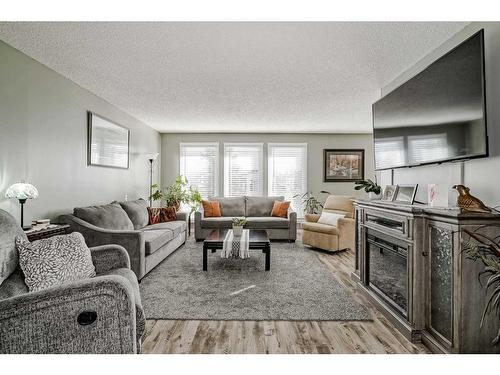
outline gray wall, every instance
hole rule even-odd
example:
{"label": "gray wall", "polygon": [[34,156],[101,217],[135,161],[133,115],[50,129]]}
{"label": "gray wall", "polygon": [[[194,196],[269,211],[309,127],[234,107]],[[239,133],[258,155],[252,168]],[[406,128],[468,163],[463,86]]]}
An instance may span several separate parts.
{"label": "gray wall", "polygon": [[[500,107],[499,103],[500,93],[500,22],[473,22],[437,49],[426,56],[408,70],[404,72],[388,85],[382,88],[381,93],[385,95],[404,82],[422,70],[432,62],[450,50],[455,46],[482,28],[484,28],[485,36],[485,49],[487,112],[490,154],[490,158],[473,160],[462,163],[452,163],[394,170],[394,183],[398,184],[413,183],[418,183],[420,187],[417,196],[418,200],[427,201],[427,184],[435,183],[448,188],[457,183],[463,183],[471,188],[471,193],[477,196],[490,206],[500,205],[500,190],[498,186],[500,182]],[[381,176],[381,180],[385,183],[390,182],[390,171],[384,171]],[[454,202],[457,194],[450,192],[450,198]]]}
{"label": "gray wall", "polygon": [[[350,149],[365,149],[365,178],[374,178],[373,166],[372,134],[179,134],[173,133],[171,134],[162,134],[162,186],[170,184],[179,173],[179,143],[184,142],[220,142],[220,161],[223,162],[223,142],[259,142],[264,143],[264,189],[267,190],[267,143],[290,142],[307,143],[308,147],[307,163],[308,185],[308,190],[318,194],[321,190],[326,190],[336,194],[361,196],[362,194],[353,190],[354,183],[341,183],[323,182],[323,149],[327,148]],[[220,182],[218,186],[222,187],[223,170],[221,164],[220,171]]]}
{"label": "gray wall", "polygon": [[[126,194],[131,199],[148,196],[149,163],[145,157],[145,153],[160,151],[160,134],[107,102],[4,43],[0,43],[0,207],[19,218],[19,203],[15,200],[5,198],[5,190],[13,183],[24,180],[36,186],[40,194],[39,199],[29,200],[25,206],[25,225],[35,218],[55,218],[58,214],[71,211],[76,206],[105,203],[115,200],[123,200]],[[86,113],[88,109],[131,129],[130,166],[129,170],[87,166],[87,130]],[[158,180],[159,170],[157,166],[154,180]]]}

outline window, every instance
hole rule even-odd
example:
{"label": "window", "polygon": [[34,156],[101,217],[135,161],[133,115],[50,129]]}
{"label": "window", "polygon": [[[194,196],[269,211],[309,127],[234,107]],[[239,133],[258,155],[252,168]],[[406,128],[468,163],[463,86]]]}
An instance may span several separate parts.
{"label": "window", "polygon": [[213,197],[218,195],[219,143],[180,143],[180,174],[186,177],[190,185],[197,187],[203,198]]}
{"label": "window", "polygon": [[293,198],[294,195],[306,193],[307,189],[307,144],[298,143],[292,144],[270,143],[268,146],[268,192],[269,196],[284,196],[286,200],[290,200],[292,208],[297,212],[298,217],[303,218],[303,210],[300,197]]}
{"label": "window", "polygon": [[382,169],[392,167],[405,166],[405,156],[404,137],[394,137],[392,138],[384,138],[376,139],[374,147],[375,147],[376,161],[376,169]]}
{"label": "window", "polygon": [[410,160],[410,164],[415,164],[446,159],[448,156],[448,147],[446,134],[431,134],[427,135],[409,136],[408,139]]}
{"label": "window", "polygon": [[227,197],[233,197],[245,195],[250,196],[263,196],[263,145],[260,143],[224,143],[224,195]]}

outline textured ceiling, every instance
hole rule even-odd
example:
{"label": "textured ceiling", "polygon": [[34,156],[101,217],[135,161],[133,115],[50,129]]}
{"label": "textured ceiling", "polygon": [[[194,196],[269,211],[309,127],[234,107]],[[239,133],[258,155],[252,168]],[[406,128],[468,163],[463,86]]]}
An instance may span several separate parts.
{"label": "textured ceiling", "polygon": [[430,22],[304,23],[185,23],[152,22],[140,23],[48,22],[22,23],[0,23],[0,39],[18,49],[161,132],[371,132],[371,104],[379,97],[379,89],[464,27],[467,23],[453,22]]}

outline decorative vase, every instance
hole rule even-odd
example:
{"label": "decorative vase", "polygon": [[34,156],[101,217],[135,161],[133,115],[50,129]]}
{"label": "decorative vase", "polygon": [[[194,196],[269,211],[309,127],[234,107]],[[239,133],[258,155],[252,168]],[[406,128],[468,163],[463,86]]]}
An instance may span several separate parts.
{"label": "decorative vase", "polygon": [[380,199],[381,195],[382,194],[377,194],[373,192],[369,192],[368,195],[368,200],[375,200]]}
{"label": "decorative vase", "polygon": [[233,226],[232,229],[233,227],[233,232],[234,236],[240,236],[242,235],[243,227],[244,226]]}

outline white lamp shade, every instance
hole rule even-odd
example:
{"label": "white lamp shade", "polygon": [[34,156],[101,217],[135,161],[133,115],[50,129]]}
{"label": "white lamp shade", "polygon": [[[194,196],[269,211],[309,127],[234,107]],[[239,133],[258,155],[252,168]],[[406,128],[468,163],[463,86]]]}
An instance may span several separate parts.
{"label": "white lamp shade", "polygon": [[8,188],[5,194],[6,198],[27,199],[32,199],[37,198],[39,194],[37,189],[33,185],[26,183],[15,183]]}

